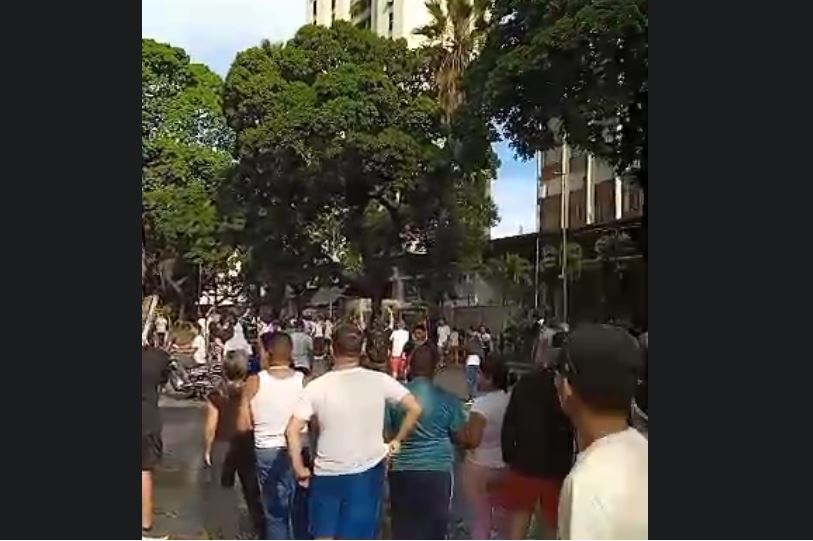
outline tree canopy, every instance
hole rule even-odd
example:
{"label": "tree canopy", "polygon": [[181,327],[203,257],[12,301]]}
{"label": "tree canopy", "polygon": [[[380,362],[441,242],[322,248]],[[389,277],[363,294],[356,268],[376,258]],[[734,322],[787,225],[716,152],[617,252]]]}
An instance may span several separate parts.
{"label": "tree canopy", "polygon": [[619,171],[630,170],[646,189],[646,170],[648,95],[648,23],[647,0],[494,0],[491,24],[483,52],[468,74],[468,86],[486,115],[494,119],[520,155],[529,158],[538,150],[545,150],[560,145],[564,137],[570,145],[586,150],[610,163]]}
{"label": "tree canopy", "polygon": [[404,40],[392,41],[342,21],[329,28],[306,25],[285,45],[264,44],[239,53],[224,83],[224,109],[229,126],[235,131],[237,164],[229,184],[244,215],[246,226],[241,240],[248,249],[250,267],[258,279],[304,286],[304,282],[328,275],[354,276],[356,284],[376,301],[382,298],[392,265],[405,255],[431,252],[451,232],[468,231],[470,223],[488,223],[491,207],[483,190],[478,200],[458,204],[450,190],[465,167],[452,161],[445,143],[449,132],[442,122],[442,112],[429,82],[420,52],[408,49]]}
{"label": "tree canopy", "polygon": [[231,162],[229,151],[233,141],[233,134],[226,124],[222,111],[220,78],[203,65],[190,63],[189,57],[182,49],[148,39],[142,39],[142,196],[146,259],[154,277],[160,275],[161,283],[177,280],[182,283],[186,274],[187,293],[196,290],[198,272],[190,268],[197,264],[210,265],[224,262],[229,253],[223,244],[221,235],[228,229],[228,223],[218,205],[220,190]]}

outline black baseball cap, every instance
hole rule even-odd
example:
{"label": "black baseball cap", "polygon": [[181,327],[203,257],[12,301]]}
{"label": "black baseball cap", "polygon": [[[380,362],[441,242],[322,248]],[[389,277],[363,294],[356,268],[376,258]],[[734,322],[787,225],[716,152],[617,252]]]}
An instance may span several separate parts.
{"label": "black baseball cap", "polygon": [[635,338],[621,327],[611,325],[587,324],[578,327],[568,335],[560,351],[556,369],[561,375],[567,379],[573,389],[586,404],[596,409],[627,411],[635,393],[638,375],[643,366],[643,355],[641,347]]}

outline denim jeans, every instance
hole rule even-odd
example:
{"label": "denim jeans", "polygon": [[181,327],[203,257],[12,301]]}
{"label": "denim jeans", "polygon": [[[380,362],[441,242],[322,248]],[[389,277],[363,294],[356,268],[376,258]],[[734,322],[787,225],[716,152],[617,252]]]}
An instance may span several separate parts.
{"label": "denim jeans", "polygon": [[446,538],[449,519],[452,489],[452,472],[436,471],[392,471],[389,475],[391,517],[392,525],[392,539],[419,540],[441,540]]}
{"label": "denim jeans", "polygon": [[[255,449],[257,460],[257,475],[265,518],[266,539],[310,539],[307,519],[307,491],[297,483],[287,448],[259,449]],[[307,459],[304,463],[309,464],[309,456],[302,456]],[[309,452],[305,449],[303,455]]]}
{"label": "denim jeans", "polygon": [[479,373],[479,366],[475,365],[467,365],[465,369],[466,382],[467,382],[469,398],[474,398],[477,388],[477,377]]}

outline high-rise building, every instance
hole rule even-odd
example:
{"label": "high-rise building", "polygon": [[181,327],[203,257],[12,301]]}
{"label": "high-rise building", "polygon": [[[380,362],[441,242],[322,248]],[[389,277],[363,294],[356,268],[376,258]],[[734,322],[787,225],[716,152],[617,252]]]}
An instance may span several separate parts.
{"label": "high-rise building", "polygon": [[430,16],[424,5],[424,0],[307,0],[308,23],[329,26],[336,20],[342,20],[351,21],[359,27],[370,29],[378,35],[395,39],[405,38],[410,47],[415,47],[421,44],[423,37],[414,35],[414,30],[429,23]]}
{"label": "high-rise building", "polygon": [[627,218],[640,217],[643,210],[643,193],[640,187],[619,177],[608,164],[586,153],[566,145],[542,153],[540,162],[541,166],[537,216],[538,226],[543,233],[564,229],[577,229],[584,226],[603,224]]}

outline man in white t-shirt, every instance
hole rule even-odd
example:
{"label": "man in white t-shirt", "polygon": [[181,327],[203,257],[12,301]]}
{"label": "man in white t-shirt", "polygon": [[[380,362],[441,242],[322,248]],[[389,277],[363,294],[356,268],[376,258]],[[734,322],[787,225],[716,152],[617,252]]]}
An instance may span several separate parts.
{"label": "man in white t-shirt", "polygon": [[[334,332],[334,365],[333,370],[307,384],[294,410],[286,432],[290,456],[298,481],[304,486],[309,485],[309,513],[311,533],[316,539],[376,539],[383,492],[386,456],[398,452],[403,441],[413,429],[422,411],[415,397],[402,385],[388,375],[360,367],[360,358],[365,334],[353,324],[340,324]],[[312,417],[317,421],[319,428],[313,476],[303,463],[301,456],[301,430]],[[385,407],[387,403],[399,404],[406,412],[398,432],[388,444],[383,438]]]}
{"label": "man in white t-shirt", "polygon": [[477,389],[477,379],[479,372],[482,359],[482,349],[478,338],[474,335],[470,335],[465,345],[465,351],[466,355],[465,362],[465,375],[467,384],[468,396],[468,402],[472,402],[475,397]]}
{"label": "man in white t-shirt", "polygon": [[293,331],[289,332],[292,342],[292,357],[294,368],[308,377],[312,370],[314,345],[312,336],[306,332],[304,321],[298,319],[295,323]]}
{"label": "man in white t-shirt", "polygon": [[438,348],[442,351],[446,348],[451,332],[450,326],[446,322],[442,317],[439,321],[437,329],[438,344]]}
{"label": "man in white t-shirt", "polygon": [[193,352],[192,357],[197,364],[206,364],[207,358],[207,353],[206,342],[204,336],[199,330],[192,341],[192,348],[194,348]]}
{"label": "man in white t-shirt", "polygon": [[648,440],[628,424],[628,417],[642,360],[642,352],[636,340],[622,328],[606,325],[586,325],[575,330],[561,348],[556,365],[556,386],[563,409],[573,423],[577,436],[579,455],[562,488],[558,517],[559,539],[648,539]]}
{"label": "man in white t-shirt", "polygon": [[403,320],[399,320],[396,325],[396,329],[390,334],[391,349],[390,350],[390,373],[392,377],[397,379],[403,373],[406,361],[406,357],[404,349],[410,338],[409,332],[405,327]]}
{"label": "man in white t-shirt", "polygon": [[154,347],[163,349],[165,347],[167,340],[168,324],[168,320],[163,314],[159,313],[155,319],[154,324]]}

